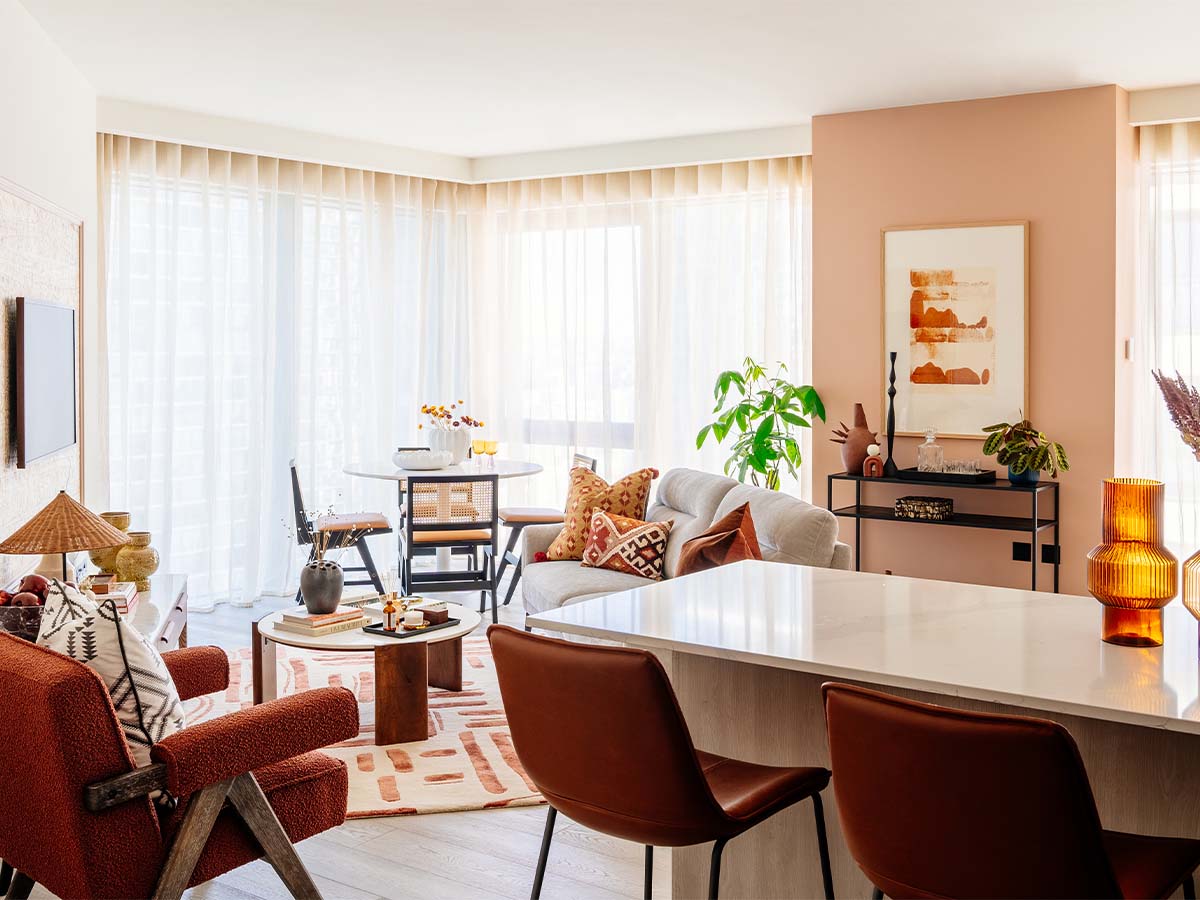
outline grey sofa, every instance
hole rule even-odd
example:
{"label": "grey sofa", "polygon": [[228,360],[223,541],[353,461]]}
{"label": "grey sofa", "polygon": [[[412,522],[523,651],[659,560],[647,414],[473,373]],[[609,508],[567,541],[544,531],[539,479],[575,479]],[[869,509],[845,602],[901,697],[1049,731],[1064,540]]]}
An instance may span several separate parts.
{"label": "grey sofa", "polygon": [[[851,568],[851,548],[837,540],[837,522],[832,513],[789,495],[743,484],[723,476],[686,469],[672,469],[662,477],[646,513],[649,521],[673,521],[666,552],[665,577],[674,577],[683,543],[707,530],[712,523],[748,501],[764,560],[841,569]],[[594,597],[615,593],[651,583],[648,579],[606,569],[582,566],[578,561],[552,561],[533,563],[535,553],[546,551],[562,526],[556,524],[527,527],[523,533],[521,586],[526,612],[537,613]]]}

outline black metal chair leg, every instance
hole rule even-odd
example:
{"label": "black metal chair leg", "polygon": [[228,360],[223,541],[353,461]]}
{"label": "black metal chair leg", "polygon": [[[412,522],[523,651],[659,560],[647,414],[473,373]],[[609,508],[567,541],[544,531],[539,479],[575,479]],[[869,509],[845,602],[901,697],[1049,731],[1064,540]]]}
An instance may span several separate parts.
{"label": "black metal chair leg", "polygon": [[14,872],[10,863],[6,862],[0,862],[0,895],[4,895],[8,890],[11,883]]}
{"label": "black metal chair leg", "polygon": [[823,809],[823,804],[819,793],[815,793],[812,797],[821,868],[825,900],[833,900],[834,893],[830,859]]}
{"label": "black metal chair leg", "polygon": [[539,900],[541,893],[550,846],[557,814],[557,810],[552,806],[548,806],[546,822],[531,894],[531,900]]}
{"label": "black metal chair leg", "polygon": [[6,895],[7,900],[27,900],[31,893],[35,883],[30,877],[19,871],[15,871],[13,876],[11,885]]}
{"label": "black metal chair leg", "polygon": [[519,559],[515,566],[508,590],[504,601],[504,605],[508,606],[513,597],[517,585],[521,577],[523,569],[523,561]]}
{"label": "black metal chair leg", "polygon": [[722,852],[728,839],[721,839],[715,842],[712,853],[710,865],[709,884],[708,896],[709,900],[718,900],[719,894],[719,884]]}
{"label": "black metal chair leg", "polygon": [[1187,900],[1195,900],[1196,896],[1195,891],[1194,874],[1188,876],[1183,883],[1183,897]]}
{"label": "black metal chair leg", "polygon": [[644,894],[644,900],[652,900],[653,872],[653,845],[646,845],[645,850]]}
{"label": "black metal chair leg", "polygon": [[497,573],[497,582],[502,578],[524,526],[523,524],[515,524],[510,526],[510,533]]}
{"label": "black metal chair leg", "polygon": [[883,891],[879,888],[873,886],[872,896],[872,900],[883,900],[884,895]]}
{"label": "black metal chair leg", "polygon": [[498,583],[497,570],[495,556],[493,555],[488,558],[489,579],[490,583],[492,624],[498,624]]}
{"label": "black metal chair leg", "polygon": [[383,594],[384,590],[382,582],[377,570],[365,536],[359,538],[356,544],[356,548],[374,588],[379,594]]}

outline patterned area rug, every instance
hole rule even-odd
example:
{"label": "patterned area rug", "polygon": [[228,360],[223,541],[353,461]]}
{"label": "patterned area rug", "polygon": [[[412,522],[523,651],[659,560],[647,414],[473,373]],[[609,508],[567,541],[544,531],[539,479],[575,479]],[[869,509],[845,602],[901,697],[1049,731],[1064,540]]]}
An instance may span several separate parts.
{"label": "patterned area rug", "polygon": [[[429,741],[383,746],[374,746],[374,671],[371,653],[314,653],[280,646],[279,688],[281,695],[323,686],[343,686],[351,689],[359,700],[361,736],[324,751],[345,761],[349,772],[349,818],[416,814],[533,805],[544,802],[521,768],[510,738],[487,638],[464,638],[463,691],[429,690]],[[188,723],[196,723],[252,705],[251,651],[247,648],[232,652],[230,685],[225,694],[199,698],[184,704]]]}

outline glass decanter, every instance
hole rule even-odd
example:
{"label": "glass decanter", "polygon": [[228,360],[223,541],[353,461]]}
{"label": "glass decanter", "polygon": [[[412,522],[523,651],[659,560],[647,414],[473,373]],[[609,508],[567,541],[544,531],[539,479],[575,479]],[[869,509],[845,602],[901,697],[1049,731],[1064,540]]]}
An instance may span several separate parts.
{"label": "glass decanter", "polygon": [[919,472],[939,473],[943,471],[944,465],[944,455],[942,447],[936,443],[936,430],[931,428],[925,432],[925,440],[917,449],[917,468]]}

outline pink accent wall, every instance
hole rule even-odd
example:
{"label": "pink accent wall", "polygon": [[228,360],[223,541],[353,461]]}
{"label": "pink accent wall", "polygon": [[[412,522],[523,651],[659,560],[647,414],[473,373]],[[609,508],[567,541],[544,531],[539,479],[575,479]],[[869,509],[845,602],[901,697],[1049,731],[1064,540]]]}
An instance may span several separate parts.
{"label": "pink accent wall", "polygon": [[[1128,124],[1126,91],[1112,86],[815,117],[813,129],[813,382],[821,392],[832,420],[850,420],[854,402],[864,402],[869,424],[883,435],[882,390],[887,369],[880,353],[880,230],[886,226],[1020,220],[1030,221],[1029,417],[1065,445],[1073,467],[1062,478],[1062,592],[1084,593],[1084,556],[1098,540],[1102,479],[1115,473],[1120,443],[1114,436],[1120,351],[1118,317],[1132,294],[1133,224],[1130,202],[1133,173],[1133,130]],[[1029,539],[1016,533],[907,524],[863,522],[863,570],[1029,588],[1029,564],[1012,561],[1012,541]],[[841,471],[840,446],[829,442],[830,427],[817,427],[814,437],[814,500],[825,503],[827,474]],[[953,491],[957,510],[1024,514],[1021,501],[999,506],[978,492]],[[876,484],[864,489],[864,502],[885,506],[907,491]],[[944,440],[947,456],[980,456],[981,441]],[[896,438],[897,464],[915,465],[916,438]],[[835,487],[836,506],[853,503],[852,486]],[[1051,567],[1040,565],[1038,588],[1051,589]],[[842,519],[842,539],[853,542],[853,521]]]}

